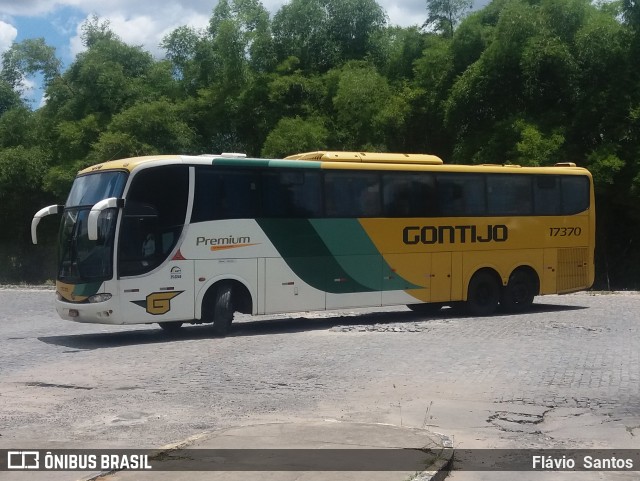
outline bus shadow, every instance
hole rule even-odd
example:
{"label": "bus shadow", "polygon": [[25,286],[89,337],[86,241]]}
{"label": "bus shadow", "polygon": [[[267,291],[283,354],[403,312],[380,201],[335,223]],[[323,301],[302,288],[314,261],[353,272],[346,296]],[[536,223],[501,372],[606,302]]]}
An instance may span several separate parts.
{"label": "bus shadow", "polygon": [[[338,315],[323,318],[311,317],[296,317],[254,320],[248,315],[238,322],[233,323],[227,338],[326,330],[338,327],[348,328],[358,326],[387,325],[460,319],[484,319],[471,317],[461,309],[455,308],[445,308],[433,315],[429,315],[408,311],[395,311],[369,312],[360,314]],[[39,337],[38,340],[45,343],[78,350],[90,350],[150,344],[208,339],[224,340],[213,335],[210,325],[187,325],[176,331],[168,333],[156,326],[145,329],[138,328],[124,331],[92,333]],[[535,304],[526,312],[514,314],[499,311],[488,318],[495,317],[508,317],[519,316],[524,318],[538,314],[587,309],[585,306],[573,306],[549,304]]]}

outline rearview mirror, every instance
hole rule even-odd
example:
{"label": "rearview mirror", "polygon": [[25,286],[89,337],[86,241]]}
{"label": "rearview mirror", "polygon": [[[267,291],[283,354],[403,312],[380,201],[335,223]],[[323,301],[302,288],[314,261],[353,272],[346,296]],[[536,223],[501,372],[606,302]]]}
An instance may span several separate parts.
{"label": "rearview mirror", "polygon": [[46,216],[60,213],[64,207],[63,205],[50,205],[38,211],[34,216],[31,223],[31,235],[33,244],[37,244],[37,227],[41,219]]}
{"label": "rearview mirror", "polygon": [[88,240],[97,241],[99,236],[98,233],[98,221],[101,213],[105,210],[111,208],[122,208],[124,205],[124,199],[117,198],[113,197],[100,201],[94,205],[89,213],[87,223],[87,228]]}

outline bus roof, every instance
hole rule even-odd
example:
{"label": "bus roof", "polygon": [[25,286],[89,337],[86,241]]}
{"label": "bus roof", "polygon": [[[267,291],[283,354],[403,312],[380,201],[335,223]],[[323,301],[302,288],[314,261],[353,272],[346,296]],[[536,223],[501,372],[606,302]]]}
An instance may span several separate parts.
{"label": "bus roof", "polygon": [[285,157],[285,160],[310,160],[319,161],[342,162],[382,163],[416,164],[437,165],[443,165],[443,160],[434,155],[422,154],[388,153],[354,152],[330,151],[317,151],[297,154]]}
{"label": "bus roof", "polygon": [[125,170],[130,172],[146,164],[156,164],[161,165],[181,163],[192,165],[201,165],[271,167],[353,170],[412,171],[421,170],[435,172],[441,171],[451,172],[520,173],[590,175],[587,170],[570,162],[559,163],[554,166],[536,167],[524,167],[519,165],[505,164],[478,165],[444,164],[440,158],[434,155],[419,154],[321,151],[294,154],[283,159],[248,158],[242,154],[225,154],[192,156],[188,155],[161,155],[137,157],[104,162],[81,170],[78,175],[107,170]]}

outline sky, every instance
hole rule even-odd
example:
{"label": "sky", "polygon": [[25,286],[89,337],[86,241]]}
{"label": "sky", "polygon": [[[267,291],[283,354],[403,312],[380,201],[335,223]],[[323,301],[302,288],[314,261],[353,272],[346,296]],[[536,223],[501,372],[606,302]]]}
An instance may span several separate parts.
{"label": "sky", "polygon": [[[108,20],[111,30],[128,44],[141,46],[159,59],[164,54],[159,46],[162,38],[180,26],[187,25],[197,28],[205,28],[218,0],[27,0],[0,0],[0,54],[8,49],[12,43],[31,38],[44,38],[47,44],[56,48],[56,54],[63,63],[63,68],[68,67],[83,48],[80,39],[80,26],[91,16],[96,15],[102,20]],[[421,25],[427,17],[426,0],[377,0],[388,15],[390,24],[402,26]],[[273,16],[287,0],[262,0],[262,4]],[[37,80],[29,80],[26,85],[37,91]],[[473,3],[488,2],[477,0]]]}

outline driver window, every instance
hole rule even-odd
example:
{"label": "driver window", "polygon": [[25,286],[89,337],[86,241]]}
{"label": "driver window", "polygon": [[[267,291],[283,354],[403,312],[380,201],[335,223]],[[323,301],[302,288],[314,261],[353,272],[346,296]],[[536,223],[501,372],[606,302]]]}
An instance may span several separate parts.
{"label": "driver window", "polygon": [[125,201],[119,243],[119,276],[141,275],[152,270],[164,262],[174,249],[182,231],[186,215],[188,188],[188,170],[187,166],[165,166],[143,170],[135,176]]}

